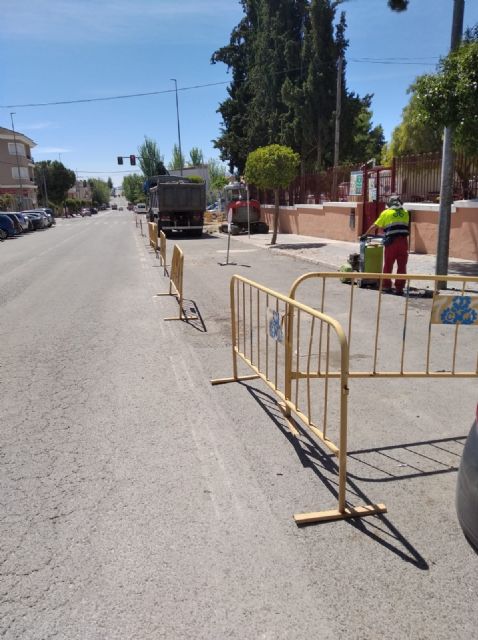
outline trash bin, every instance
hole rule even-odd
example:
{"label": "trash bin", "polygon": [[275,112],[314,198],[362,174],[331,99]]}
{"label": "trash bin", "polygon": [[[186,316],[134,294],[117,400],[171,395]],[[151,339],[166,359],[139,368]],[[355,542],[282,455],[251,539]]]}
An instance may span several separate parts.
{"label": "trash bin", "polygon": [[[383,238],[378,236],[367,236],[360,239],[360,272],[373,273],[382,273],[383,265],[383,254],[384,250],[383,243]],[[362,279],[360,282],[360,287],[378,287],[379,283],[378,279]]]}

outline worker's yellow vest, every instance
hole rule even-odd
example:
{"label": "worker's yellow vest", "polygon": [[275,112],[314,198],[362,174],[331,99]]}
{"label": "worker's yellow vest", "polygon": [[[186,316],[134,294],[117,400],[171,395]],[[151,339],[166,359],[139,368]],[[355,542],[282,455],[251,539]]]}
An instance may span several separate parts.
{"label": "worker's yellow vest", "polygon": [[374,224],[379,227],[384,229],[385,237],[390,240],[396,237],[409,235],[409,230],[410,214],[406,209],[400,208],[398,209],[390,208],[384,210]]}

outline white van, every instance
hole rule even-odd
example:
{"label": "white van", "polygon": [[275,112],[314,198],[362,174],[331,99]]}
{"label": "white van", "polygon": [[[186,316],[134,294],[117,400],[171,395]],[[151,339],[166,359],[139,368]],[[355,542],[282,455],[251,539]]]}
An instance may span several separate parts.
{"label": "white van", "polygon": [[141,214],[145,214],[147,211],[146,204],[142,203],[139,203],[135,205],[134,209],[135,213]]}

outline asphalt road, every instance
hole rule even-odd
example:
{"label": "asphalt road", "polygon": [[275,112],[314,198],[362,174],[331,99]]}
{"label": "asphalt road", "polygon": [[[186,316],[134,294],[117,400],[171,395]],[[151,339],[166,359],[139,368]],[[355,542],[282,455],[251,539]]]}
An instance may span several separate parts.
{"label": "asphalt road", "polygon": [[[238,638],[469,639],[477,636],[478,557],[464,539],[455,515],[454,498],[457,465],[477,400],[476,381],[429,381],[357,382],[351,393],[349,496],[358,503],[385,502],[390,512],[385,516],[297,528],[292,519],[293,512],[334,508],[337,476],[333,458],[304,433],[298,440],[290,436],[270,390],[259,382],[212,387],[209,379],[231,375],[228,283],[231,273],[239,272],[285,293],[296,276],[310,269],[310,264],[233,239],[230,265],[224,267],[226,239],[218,236],[178,240],[185,254],[185,290],[188,309],[197,306],[203,322],[163,322],[178,312],[175,299],[154,295],[168,290],[167,280],[128,212],[105,212],[91,218],[60,220],[57,227],[0,244],[1,417],[0,444],[0,636],[9,639],[209,639]],[[359,292],[365,309],[370,292]],[[389,300],[391,318],[399,300]]]}

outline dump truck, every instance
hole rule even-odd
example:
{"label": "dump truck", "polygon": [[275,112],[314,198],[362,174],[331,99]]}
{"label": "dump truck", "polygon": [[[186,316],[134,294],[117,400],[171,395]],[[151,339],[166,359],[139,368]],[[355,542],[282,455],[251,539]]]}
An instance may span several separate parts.
{"label": "dump truck", "polygon": [[174,232],[180,232],[194,236],[200,237],[202,234],[206,204],[206,183],[199,183],[184,177],[165,175],[151,177],[145,182],[144,190],[148,197],[148,207],[149,221],[158,223],[158,231],[162,230],[168,237]]}
{"label": "dump truck", "polygon": [[252,199],[248,199],[248,191],[246,185],[237,182],[227,185],[224,189],[225,210],[227,217],[227,222],[220,225],[220,230],[226,233],[230,231],[231,235],[237,235],[248,230],[252,233],[268,233],[269,229],[268,225],[260,220],[260,203],[256,200]]}

